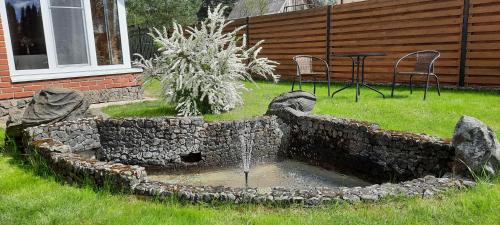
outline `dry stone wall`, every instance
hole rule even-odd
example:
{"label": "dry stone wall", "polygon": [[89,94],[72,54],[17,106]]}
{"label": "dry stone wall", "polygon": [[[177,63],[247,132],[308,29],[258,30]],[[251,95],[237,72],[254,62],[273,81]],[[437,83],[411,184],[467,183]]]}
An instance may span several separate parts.
{"label": "dry stone wall", "polygon": [[145,181],[147,176],[145,168],[135,165],[127,165],[116,163],[98,161],[94,159],[87,159],[78,154],[72,152],[70,147],[62,143],[52,139],[45,139],[34,141],[28,146],[32,154],[35,152],[41,156],[41,160],[44,160],[44,164],[50,169],[59,177],[70,183],[83,184],[87,182],[92,182],[95,186],[100,187],[108,186],[113,190],[126,192],[130,193],[136,186]]}
{"label": "dry stone wall", "polygon": [[[220,122],[206,122],[199,118],[169,118],[109,120],[97,119],[83,119],[71,122],[62,122],[51,125],[35,127],[25,130],[24,134],[28,144],[43,156],[42,160],[59,176],[72,183],[82,183],[90,181],[99,187],[108,185],[117,190],[163,199],[174,197],[186,202],[217,202],[275,204],[294,204],[315,205],[336,202],[375,202],[389,196],[411,196],[429,197],[448,189],[472,187],[476,183],[466,180],[422,175],[437,173],[447,170],[446,166],[453,156],[453,151],[448,143],[428,136],[386,131],[379,129],[376,125],[334,118],[308,115],[291,115],[281,114],[280,117],[271,116],[240,121]],[[283,187],[276,187],[264,190],[253,188],[240,188],[182,185],[148,181],[145,168],[137,164],[187,168],[196,167],[233,165],[241,163],[242,149],[246,146],[253,146],[254,160],[275,160],[279,157],[292,158],[325,167],[345,166],[355,172],[361,172],[376,178],[376,182],[380,182],[390,175],[409,180],[399,183],[385,183],[362,187],[316,188],[305,190],[296,190]],[[75,153],[90,148],[95,148],[99,145],[102,161],[87,158]],[[81,140],[89,142],[85,145],[79,144]]]}
{"label": "dry stone wall", "polygon": [[95,118],[85,118],[73,121],[65,121],[52,124],[26,128],[23,132],[24,132],[23,138],[25,143],[29,143],[35,141],[47,139],[52,139],[69,146],[73,152],[94,151],[101,148],[100,137],[96,124]]}
{"label": "dry stone wall", "polygon": [[201,187],[185,185],[169,184],[160,182],[148,181],[145,168],[137,165],[125,165],[120,163],[106,162],[83,158],[78,154],[72,153],[70,147],[52,139],[37,140],[29,144],[32,153],[36,152],[43,156],[36,159],[41,160],[60,178],[70,183],[79,184],[86,184],[90,182],[99,188],[108,187],[112,190],[166,200],[173,197],[185,202],[198,203],[212,203],[223,202],[240,204],[245,203],[275,205],[280,206],[294,204],[313,206],[321,204],[369,202],[377,202],[384,198],[392,196],[419,197],[430,197],[447,190],[455,188],[466,188],[475,186],[474,182],[466,180],[428,176],[396,184],[392,183],[377,184],[365,187],[348,188],[344,187],[334,188],[317,188],[306,190],[295,190],[279,187],[263,190],[255,188],[238,188],[205,186]]}
{"label": "dry stone wall", "polygon": [[201,118],[184,118],[172,117],[139,119],[97,119],[91,118],[34,127],[25,130],[25,137],[30,137],[27,142],[51,138],[71,147],[72,151],[79,152],[93,150],[101,160],[154,167],[177,169],[232,166],[241,164],[244,149],[252,150],[252,162],[274,161],[280,158],[289,158],[328,168],[332,168],[356,175],[374,182],[407,180],[430,175],[439,176],[448,172],[455,156],[454,149],[448,142],[430,136],[397,132],[379,129],[377,125],[325,116],[282,114],[278,116],[269,116],[239,121],[206,122]]}
{"label": "dry stone wall", "polygon": [[373,182],[406,180],[431,175],[442,175],[450,170],[449,164],[454,160],[454,151],[449,142],[429,136],[391,131],[379,129],[378,125],[326,116],[304,115],[298,116],[290,113],[281,115],[288,125],[291,138],[284,153],[285,157],[303,161],[329,168],[344,170]]}
{"label": "dry stone wall", "polygon": [[103,160],[156,167],[169,168],[217,167],[242,164],[242,145],[251,148],[253,161],[269,161],[276,160],[282,142],[283,134],[279,127],[278,119],[274,117],[267,117],[238,121],[205,122],[202,118],[183,118],[174,117],[170,118],[128,119],[119,119],[97,120],[97,126],[99,131],[102,148],[99,154]]}

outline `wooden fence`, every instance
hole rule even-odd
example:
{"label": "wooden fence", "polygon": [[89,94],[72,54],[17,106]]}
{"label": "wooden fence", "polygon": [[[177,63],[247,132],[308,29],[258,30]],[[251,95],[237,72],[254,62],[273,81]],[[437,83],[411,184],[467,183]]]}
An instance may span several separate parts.
{"label": "wooden fence", "polygon": [[[436,64],[436,70],[443,82],[449,85],[470,86],[500,86],[500,1],[496,0],[367,0],[369,1],[325,7],[302,11],[239,19],[234,21],[233,27],[247,25],[245,32],[249,37],[249,41],[252,45],[261,40],[265,40],[262,55],[279,62],[278,72],[285,79],[294,79],[296,68],[292,60],[293,56],[301,54],[312,55],[328,59],[334,80],[346,80],[351,78],[351,63],[349,59],[337,58],[330,56],[335,53],[370,52],[385,52],[388,56],[368,58],[366,62],[366,77],[367,81],[387,83],[391,81],[394,62],[400,57],[410,52],[429,49],[441,51],[442,55]],[[407,68],[411,64],[404,64]]]}
{"label": "wooden fence", "polygon": [[469,26],[468,30],[467,51],[467,55],[465,79],[466,84],[470,85],[491,86],[500,86],[500,0],[471,0],[468,22]]}
{"label": "wooden fence", "polygon": [[155,49],[153,38],[148,34],[152,31],[146,27],[136,26],[128,26],[129,42],[129,47],[131,56],[133,61],[140,58],[134,54],[139,54],[146,58],[152,58],[157,52],[156,47]]}

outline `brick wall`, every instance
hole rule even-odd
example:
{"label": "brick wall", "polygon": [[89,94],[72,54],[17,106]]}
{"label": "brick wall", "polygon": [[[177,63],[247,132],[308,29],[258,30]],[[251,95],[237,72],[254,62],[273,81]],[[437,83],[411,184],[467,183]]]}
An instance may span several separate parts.
{"label": "brick wall", "polygon": [[7,53],[4,35],[6,35],[3,30],[1,18],[0,20],[0,100],[18,98],[30,97],[34,95],[35,91],[48,87],[62,87],[81,90],[82,91],[124,87],[136,86],[138,85],[135,81],[135,74],[123,74],[100,76],[76,78],[29,82],[17,83],[11,82],[7,58]]}

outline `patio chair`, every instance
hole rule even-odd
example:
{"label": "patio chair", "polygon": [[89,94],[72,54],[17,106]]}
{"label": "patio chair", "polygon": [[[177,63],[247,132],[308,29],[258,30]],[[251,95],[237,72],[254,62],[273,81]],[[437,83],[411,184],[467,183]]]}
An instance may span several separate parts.
{"label": "patio chair", "polygon": [[[295,82],[298,80],[299,86],[299,90],[302,90],[302,83],[312,82],[314,87],[313,93],[316,94],[316,83],[321,81],[318,81],[317,76],[322,75],[326,77],[328,86],[328,96],[330,96],[331,90],[331,84],[330,71],[328,63],[323,59],[318,57],[307,55],[296,55],[293,59],[297,67],[297,75],[292,84],[292,91],[294,91]],[[313,69],[313,61],[318,61],[324,65],[325,71],[323,72],[315,72]],[[303,75],[312,75],[312,80],[303,80]]]}
{"label": "patio chair", "polygon": [[[439,78],[434,72],[434,66],[435,62],[440,56],[440,52],[432,50],[425,50],[423,51],[419,51],[408,54],[399,59],[396,63],[394,67],[393,81],[392,86],[391,97],[393,97],[395,88],[396,78],[397,75],[404,75],[409,76],[410,80],[410,93],[413,94],[413,76],[426,76],[426,83],[424,97],[424,101],[426,98],[429,86],[430,78],[431,76],[435,78],[437,83],[437,89],[439,97],[440,95],[440,89]],[[413,71],[406,71],[404,72],[398,71],[398,67],[402,61],[413,58],[417,60]]]}

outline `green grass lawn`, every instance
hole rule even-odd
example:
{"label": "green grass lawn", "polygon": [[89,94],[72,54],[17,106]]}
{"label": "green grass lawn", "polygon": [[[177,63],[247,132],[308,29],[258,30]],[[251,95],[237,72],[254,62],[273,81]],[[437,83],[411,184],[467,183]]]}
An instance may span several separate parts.
{"label": "green grass lawn", "polygon": [[[490,183],[481,183],[475,188],[464,191],[450,191],[429,199],[389,199],[377,204],[364,203],[353,205],[343,204],[311,208],[293,207],[285,208],[258,206],[248,206],[222,205],[218,206],[181,204],[177,202],[156,202],[143,200],[129,195],[113,194],[103,191],[95,191],[90,188],[81,188],[62,184],[49,177],[37,176],[31,168],[14,159],[9,155],[0,153],[0,224],[187,224],[488,224],[500,224],[500,179],[496,178]],[[437,97],[437,93],[431,92],[427,102],[422,101],[422,92],[418,91],[411,97],[407,90],[399,88],[397,98],[385,100],[363,89],[360,103],[354,103],[354,91],[350,90],[340,94],[333,99],[327,98],[325,86],[318,89],[319,100],[315,112],[319,114],[326,114],[380,123],[384,128],[427,133],[444,137],[450,137],[455,123],[462,114],[474,116],[488,123],[493,129],[500,130],[500,98],[498,94],[484,92],[444,91],[443,97]],[[261,115],[266,111],[268,102],[275,96],[289,89],[289,83],[278,84],[260,83],[258,88],[248,84],[254,91],[245,94],[245,106],[231,112],[220,115],[205,115],[207,120],[235,119]],[[162,116],[175,114],[173,107],[157,101],[124,106],[115,106],[105,109],[106,113],[119,117],[138,116]],[[158,84],[154,84],[147,89],[150,95],[158,95],[159,91]],[[383,88],[384,93],[389,94],[389,89]],[[0,129],[0,139],[4,131]]]}
{"label": "green grass lawn", "polygon": [[[318,102],[314,110],[315,113],[372,122],[380,124],[382,128],[394,130],[424,133],[445,138],[451,138],[456,123],[463,114],[475,117],[483,121],[499,133],[500,129],[500,94],[496,92],[485,92],[454,90],[443,90],[442,95],[439,97],[435,89],[431,89],[428,95],[427,101],[423,101],[423,90],[419,87],[411,96],[407,87],[397,88],[395,97],[384,99],[376,93],[365,88],[361,89],[361,100],[355,104],[355,89],[352,88],[338,94],[333,98],[327,97],[327,89],[325,85],[320,85],[317,91]],[[227,113],[219,115],[204,115],[205,119],[210,121],[217,120],[229,120],[259,116],[264,114],[270,101],[276,96],[284,92],[289,91],[291,86],[289,82],[282,82],[278,84],[263,82],[258,82],[258,87],[250,83],[245,84],[252,90],[244,94],[244,106]],[[175,107],[161,101],[154,101],[121,106],[113,106],[106,108],[104,112],[114,117],[145,117],[175,115]],[[159,96],[161,90],[158,83],[153,83],[147,87],[147,93],[151,96]],[[390,87],[379,87],[386,96],[390,96]],[[307,85],[303,90],[312,91],[311,85]],[[341,87],[336,85],[334,91]]]}

